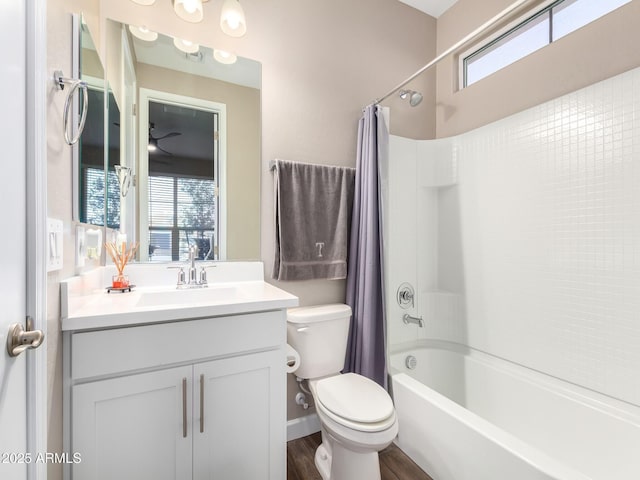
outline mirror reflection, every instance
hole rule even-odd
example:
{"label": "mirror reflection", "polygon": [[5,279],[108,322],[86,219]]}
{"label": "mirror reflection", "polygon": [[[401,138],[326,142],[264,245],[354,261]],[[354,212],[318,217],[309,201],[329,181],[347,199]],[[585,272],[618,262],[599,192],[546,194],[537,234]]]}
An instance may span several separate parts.
{"label": "mirror reflection", "polygon": [[[217,202],[219,154],[217,136],[220,111],[206,109],[204,104],[194,99],[194,106],[187,106],[188,99],[169,98],[156,91],[156,98],[150,99],[146,91],[141,98],[146,99],[148,107],[147,169],[148,173],[147,184],[149,194],[141,203],[147,200],[148,250],[149,259],[169,261],[182,259],[191,244],[197,244],[199,260],[219,260],[219,206]],[[183,104],[173,103],[181,100]]]}
{"label": "mirror reflection", "polygon": [[[94,152],[95,159],[83,152],[81,176],[86,184],[89,173],[102,178],[81,191],[80,200],[86,221],[97,224],[106,216],[107,226],[127,234],[129,241],[140,241],[139,261],[182,261],[187,258],[189,245],[197,244],[200,260],[259,259],[260,125],[260,95],[261,67],[258,62],[242,58],[229,65],[229,57],[206,47],[192,45],[162,34],[147,36],[136,35],[136,29],[110,20],[106,23],[106,79],[109,86],[107,116],[108,129],[107,184],[104,188],[104,159]],[[104,130],[96,119],[94,130]],[[98,150],[98,139],[91,140]]]}
{"label": "mirror reflection", "polygon": [[88,84],[88,106],[85,127],[79,141],[79,169],[78,188],[80,199],[78,213],[80,222],[97,225],[104,225],[104,202],[106,189],[104,180],[105,150],[105,133],[104,129],[105,109],[104,69],[87,25],[82,21],[80,35],[80,78]]}

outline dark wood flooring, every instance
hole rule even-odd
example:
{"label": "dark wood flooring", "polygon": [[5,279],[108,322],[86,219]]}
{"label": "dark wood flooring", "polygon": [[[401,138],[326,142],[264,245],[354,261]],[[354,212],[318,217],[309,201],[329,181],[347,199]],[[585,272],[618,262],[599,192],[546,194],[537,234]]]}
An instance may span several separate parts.
{"label": "dark wood flooring", "polygon": [[[287,447],[287,480],[322,480],[314,464],[315,451],[321,442],[320,432],[312,435],[288,442]],[[391,445],[379,453],[382,480],[433,480],[425,473],[407,456],[394,444]],[[367,480],[365,479],[353,479],[357,480]]]}

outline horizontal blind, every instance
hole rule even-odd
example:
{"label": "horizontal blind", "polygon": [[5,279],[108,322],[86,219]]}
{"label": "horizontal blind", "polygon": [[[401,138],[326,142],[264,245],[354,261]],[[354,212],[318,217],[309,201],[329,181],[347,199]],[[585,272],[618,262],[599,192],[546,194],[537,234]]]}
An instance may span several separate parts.
{"label": "horizontal blind", "polygon": [[[95,225],[104,225],[105,202],[105,193],[104,170],[99,168],[89,167],[85,167],[83,176],[84,198],[84,222]],[[107,212],[107,227],[118,229],[120,222],[120,195],[118,181],[115,172],[110,170],[107,175],[107,185],[106,192],[107,204],[106,208]]]}

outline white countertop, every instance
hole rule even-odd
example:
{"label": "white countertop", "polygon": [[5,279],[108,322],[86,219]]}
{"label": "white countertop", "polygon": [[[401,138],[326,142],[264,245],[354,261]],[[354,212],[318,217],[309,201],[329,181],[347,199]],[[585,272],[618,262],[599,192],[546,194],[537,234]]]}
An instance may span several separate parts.
{"label": "white countertop", "polygon": [[[117,292],[107,293],[104,287],[105,280],[111,273],[108,267],[103,267],[98,271],[79,277],[74,277],[62,283],[61,295],[62,317],[62,331],[71,331],[119,327],[151,323],[220,316],[288,308],[298,306],[298,298],[291,294],[259,279],[254,275],[246,276],[247,280],[224,282],[216,280],[206,288],[176,290],[175,285],[152,285],[136,287],[130,292],[121,293]],[[144,266],[145,272],[138,277],[146,279],[151,268]]]}

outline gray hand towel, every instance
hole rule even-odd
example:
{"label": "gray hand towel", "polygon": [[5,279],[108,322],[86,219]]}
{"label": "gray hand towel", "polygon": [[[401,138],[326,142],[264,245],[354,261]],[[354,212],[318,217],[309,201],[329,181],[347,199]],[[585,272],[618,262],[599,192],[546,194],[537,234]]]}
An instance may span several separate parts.
{"label": "gray hand towel", "polygon": [[276,235],[276,248],[273,278],[279,280],[340,279],[346,278],[348,245],[355,176],[355,168],[307,164],[276,159],[274,176],[275,188]]}

